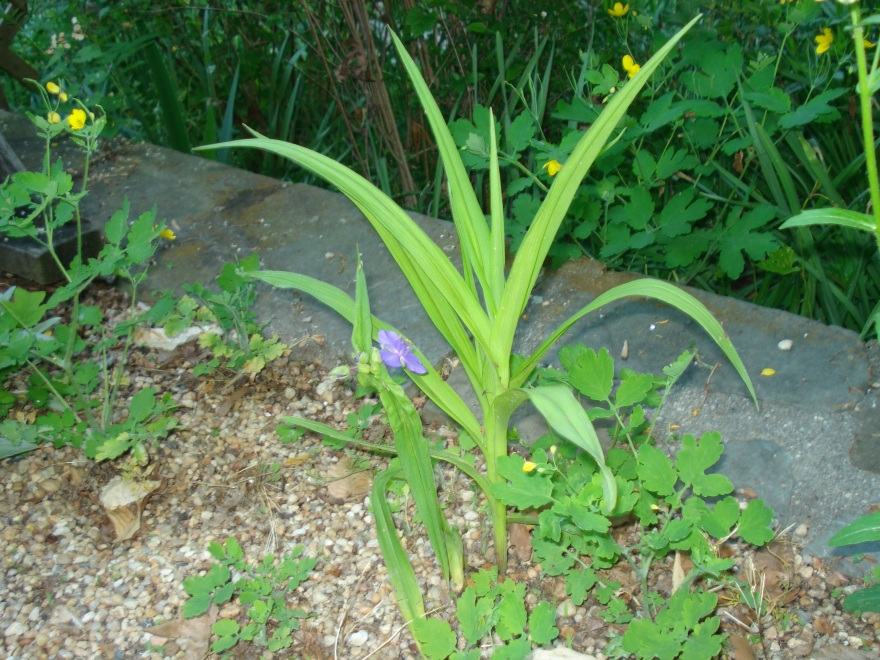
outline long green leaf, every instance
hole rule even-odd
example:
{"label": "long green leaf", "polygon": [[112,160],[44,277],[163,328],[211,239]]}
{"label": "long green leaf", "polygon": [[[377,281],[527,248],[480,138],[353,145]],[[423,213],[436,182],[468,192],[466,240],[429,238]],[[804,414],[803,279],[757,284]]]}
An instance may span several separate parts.
{"label": "long green leaf", "polygon": [[628,108],[654,72],[684,34],[700,19],[699,15],[675,35],[647,62],[642,66],[639,72],[616,93],[591,127],[578,143],[554,181],[514,259],[492,332],[490,353],[498,365],[501,382],[506,383],[509,377],[508,367],[515,330],[554,239],[581,182],[626,113]]}
{"label": "long green leaf", "polygon": [[851,210],[830,208],[805,211],[786,220],[779,228],[783,229],[823,224],[830,225],[838,225],[872,233],[876,232],[876,220],[871,216]]}
{"label": "long green leaf", "polygon": [[604,453],[595,430],[587,414],[568,386],[559,385],[528,388],[523,390],[554,431],[587,452],[597,464],[602,477],[605,510],[610,511],[615,508],[617,499],[617,485],[613,475],[605,463]]}
{"label": "long green leaf", "polygon": [[620,285],[600,295],[591,303],[580,310],[557,328],[520,367],[511,379],[511,387],[519,387],[524,383],[548,349],[583,316],[621,298],[633,296],[642,296],[660,300],[682,311],[698,322],[724,353],[744,382],[757,407],[757,400],[753,384],[743,363],[721,325],[704,305],[691,295],[669,283],[645,278]]}
{"label": "long green leaf", "polygon": [[[350,296],[339,288],[312,277],[281,271],[256,271],[247,274],[278,288],[297,289],[312,296],[335,311],[350,323],[355,323],[355,302]],[[417,347],[413,347],[414,352],[420,359],[428,371],[425,375],[411,375],[415,383],[447,414],[468,432],[471,437],[477,438],[481,436],[480,424],[469,408],[455,391],[444,381]],[[400,333],[395,327],[372,315],[372,338],[376,340],[376,334],[380,328]]]}
{"label": "long green leaf", "polygon": [[417,66],[395,33],[391,31],[391,35],[400,58],[412,82],[437,144],[447,177],[450,205],[462,252],[463,259],[467,261],[478,279],[485,295],[487,309],[493,314],[500,294],[493,286],[488,262],[490,249],[489,230],[457,148],[445,120]]}
{"label": "long green leaf", "polygon": [[401,477],[400,469],[388,469],[376,475],[371,493],[371,502],[379,545],[385,562],[389,577],[398,605],[407,624],[425,615],[425,609],[415,572],[401,543],[396,530],[386,495],[390,480]]}
{"label": "long green leaf", "polygon": [[191,146],[186,128],[186,119],[178,95],[178,89],[157,44],[157,39],[152,39],[145,44],[144,51],[147,60],[162,112],[162,116],[168,136],[169,144],[173,149],[186,153],[191,152]]}
{"label": "long green leaf", "polygon": [[[447,303],[447,309],[454,312],[452,318],[458,317],[478,343],[487,349],[489,338],[489,324],[485,312],[447,256],[392,199],[380,191],[358,174],[329,158],[306,148],[277,140],[272,140],[250,131],[259,137],[212,145],[198,148],[205,149],[251,147],[265,150],[285,157],[333,184],[361,210],[376,230],[403,272],[432,321],[442,331],[452,320],[432,312],[436,307],[439,298]],[[443,335],[456,351],[467,354],[458,337]]]}
{"label": "long green leaf", "polygon": [[867,542],[876,541],[880,541],[880,512],[875,512],[863,516],[852,523],[844,527],[829,540],[828,544],[833,547],[852,545]]}

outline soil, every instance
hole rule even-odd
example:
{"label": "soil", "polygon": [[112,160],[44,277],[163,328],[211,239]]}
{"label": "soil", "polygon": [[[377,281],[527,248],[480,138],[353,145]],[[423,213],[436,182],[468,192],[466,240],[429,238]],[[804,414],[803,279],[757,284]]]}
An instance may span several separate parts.
{"label": "soil", "polygon": [[[2,461],[4,495],[0,504],[0,530],[5,550],[0,582],[0,653],[9,658],[63,658],[210,657],[211,625],[224,616],[246,622],[246,609],[234,601],[194,619],[182,619],[184,578],[207,573],[212,563],[208,543],[235,537],[253,564],[268,551],[282,556],[298,546],[318,562],[310,577],[290,595],[289,604],[312,614],[295,634],[293,647],[275,654],[241,641],[234,657],[372,658],[417,658],[418,653],[395,603],[379,548],[369,507],[371,476],[388,464],[385,458],[327,447],[311,434],[285,446],[275,432],[283,416],[296,414],[346,427],[346,416],[376,401],[356,399],[344,383],[325,375],[335,365],[299,364],[295,351],[275,362],[252,381],[228,373],[197,379],[190,370],[205,357],[195,342],[167,352],[138,349],[131,355],[127,389],[120,401],[147,385],[171,394],[178,406],[179,427],[151,453],[152,475],[161,485],[144,504],[140,531],[130,540],[119,541],[98,497],[118,468],[115,464],[90,462],[74,447],[46,447]],[[736,558],[738,576],[764,594],[763,617],[745,605],[741,594],[729,587],[719,588],[719,615],[728,639],[723,655],[734,658],[871,658],[880,655],[878,614],[855,615],[842,610],[842,599],[860,586],[818,559],[805,561],[798,549],[798,530],[781,531],[776,541],[759,551],[733,542],[719,546],[719,553]],[[547,600],[557,605],[558,644],[602,659],[622,625],[603,621],[601,608],[593,599],[576,608],[567,597],[562,579],[546,578],[529,558],[528,529],[513,531],[508,577],[527,583],[527,604]],[[461,474],[443,470],[441,494],[451,524],[462,532],[468,572],[490,567],[494,554],[483,496]],[[402,496],[398,523],[421,584],[427,608],[455,625],[454,597],[440,579],[432,551],[412,518],[412,503]],[[126,300],[118,291],[102,285],[91,294],[112,324],[125,316]],[[35,411],[24,399],[26,381],[14,374],[4,386],[23,400],[10,415],[27,420]],[[616,566],[608,577],[623,583],[619,595],[630,603],[641,589],[630,571]],[[670,556],[652,572],[651,586],[668,595],[676,557]],[[381,415],[373,415],[365,432],[373,442],[391,442]],[[455,443],[455,429],[438,425],[425,430],[429,438]],[[623,544],[638,530],[625,525],[615,530]],[[0,288],[22,283],[7,277]]]}

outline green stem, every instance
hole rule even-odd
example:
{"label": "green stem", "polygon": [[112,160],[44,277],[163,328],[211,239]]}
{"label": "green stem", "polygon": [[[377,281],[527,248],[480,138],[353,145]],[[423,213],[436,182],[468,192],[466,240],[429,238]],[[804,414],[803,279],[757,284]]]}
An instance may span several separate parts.
{"label": "green stem", "polygon": [[864,28],[861,24],[859,3],[851,4],[851,19],[854,27],[853,33],[858,73],[858,90],[859,94],[863,140],[865,149],[866,164],[873,214],[875,221],[875,234],[878,250],[880,250],[880,185],[877,166],[876,153],[873,147],[874,143],[871,104],[871,95],[868,85],[868,75],[864,39]]}

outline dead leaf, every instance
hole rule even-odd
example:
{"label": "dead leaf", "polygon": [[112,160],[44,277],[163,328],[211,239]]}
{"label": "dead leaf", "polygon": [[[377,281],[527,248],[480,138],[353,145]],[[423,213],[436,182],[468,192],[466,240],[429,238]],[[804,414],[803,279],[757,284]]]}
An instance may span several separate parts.
{"label": "dead leaf", "polygon": [[217,409],[217,415],[222,417],[227,415],[238,401],[246,394],[250,392],[252,388],[251,384],[247,384],[239,387],[226,397]]}
{"label": "dead leaf", "polygon": [[146,632],[163,638],[175,640],[179,646],[185,648],[185,660],[201,660],[208,655],[212,633],[211,628],[218,618],[218,608],[213,605],[208,612],[200,616],[189,619],[182,618],[147,628]]}
{"label": "dead leaf", "polygon": [[289,458],[285,459],[283,463],[284,467],[293,467],[304,463],[309,460],[312,454],[306,453]]}
{"label": "dead leaf", "polygon": [[729,634],[729,640],[732,648],[734,660],[755,660],[756,656],[752,647],[747,638],[737,634]]}
{"label": "dead leaf", "polygon": [[674,594],[684,582],[686,575],[685,571],[682,565],[682,553],[676,550],[675,554],[672,572],[672,590]]}
{"label": "dead leaf", "polygon": [[322,498],[333,504],[341,504],[347,501],[361,501],[370,491],[372,483],[371,473],[367,470],[355,471],[350,459],[343,457],[321,476],[329,481],[326,492]]}
{"label": "dead leaf", "polygon": [[526,562],[530,561],[532,553],[531,536],[530,526],[519,524],[510,524],[508,530],[509,546],[513,548],[517,556],[521,561]]}
{"label": "dead leaf", "polygon": [[822,616],[818,616],[813,621],[813,627],[816,632],[820,634],[827,635],[831,635],[834,631],[834,627],[831,623],[828,618]]}

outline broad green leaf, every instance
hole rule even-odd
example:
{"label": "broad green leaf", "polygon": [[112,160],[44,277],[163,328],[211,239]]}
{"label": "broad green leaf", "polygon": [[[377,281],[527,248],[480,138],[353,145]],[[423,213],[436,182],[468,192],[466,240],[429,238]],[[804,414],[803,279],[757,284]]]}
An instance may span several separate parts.
{"label": "broad green leaf", "polygon": [[[774,533],[771,527],[774,514],[773,510],[766,506],[764,500],[756,499],[749,502],[746,509],[742,511],[738,528],[738,535],[746,542],[755,546],[761,546],[773,539]],[[828,545],[833,545],[830,540]]]}
{"label": "broad green leaf", "polygon": [[662,629],[652,621],[645,619],[638,619],[631,622],[621,640],[621,645],[624,650],[643,658],[657,658],[661,660],[672,660],[677,657],[681,650],[681,642],[667,631]]}
{"label": "broad green leaf", "polygon": [[615,406],[619,408],[624,408],[632,406],[643,401],[648,393],[653,387],[653,376],[650,374],[640,374],[624,379],[621,383],[615,395]]}
{"label": "broad green leaf", "polygon": [[529,636],[532,642],[539,646],[543,646],[549,644],[559,636],[559,629],[555,627],[556,612],[552,605],[545,601],[540,601],[533,609],[529,619]]}
{"label": "broad green leaf", "polygon": [[212,603],[212,597],[211,593],[199,593],[190,597],[184,605],[182,612],[184,618],[192,618],[200,615],[206,612],[210,607]]}
{"label": "broad green leaf", "polygon": [[146,388],[136,393],[132,398],[128,410],[130,419],[138,423],[145,421],[153,412],[156,406],[155,397],[155,390],[152,388]]}
{"label": "broad green leaf", "polygon": [[730,218],[720,242],[719,266],[728,277],[735,280],[741,276],[745,265],[742,253],[747,254],[754,261],[760,261],[779,246],[778,241],[771,232],[770,222],[777,216],[777,208],[770,206],[760,206],[739,217],[736,213]]}
{"label": "broad green leaf", "polygon": [[231,619],[222,619],[213,624],[211,629],[214,634],[221,636],[229,636],[238,634],[240,628],[237,622]]}
{"label": "broad green leaf", "polygon": [[753,105],[772,112],[778,114],[789,112],[791,105],[791,96],[778,87],[773,87],[765,92],[744,92],[744,98]]}
{"label": "broad green leaf", "polygon": [[606,532],[610,526],[610,521],[607,517],[588,511],[578,502],[572,498],[567,498],[565,502],[565,509],[570,518],[579,529],[589,532]]}
{"label": "broad green leaf", "polygon": [[832,88],[819,94],[795,110],[780,117],[779,124],[780,128],[788,129],[816,122],[826,122],[838,119],[841,114],[829,103],[848,92],[845,88]]}
{"label": "broad green leaf", "polygon": [[880,612],[880,584],[874,584],[849,595],[843,602],[843,608],[850,612]]}
{"label": "broad green leaf", "polygon": [[489,632],[488,619],[493,609],[493,602],[487,598],[477,598],[475,587],[468,586],[457,601],[457,617],[460,624],[460,632],[471,646],[477,644],[483,636]]}
{"label": "broad green leaf", "polygon": [[593,350],[579,343],[574,345],[567,344],[560,349],[558,355],[561,364],[567,372],[568,376],[567,381],[581,393],[596,401],[608,401],[613,386],[614,372],[614,362],[606,348],[601,348],[598,354]]}
{"label": "broad green leaf", "polygon": [[526,624],[527,616],[524,599],[512,593],[507,593],[502,597],[498,607],[498,621],[495,627],[496,634],[503,640],[508,641],[515,637],[523,634]]}
{"label": "broad green leaf", "polygon": [[492,485],[492,495],[508,505],[522,510],[530,507],[539,508],[551,502],[552,482],[547,478],[535,472],[526,473],[522,470],[525,461],[520,455],[499,456],[497,463],[497,474],[511,483],[497,483]]}
{"label": "broad green leaf", "polygon": [[20,287],[13,286],[0,297],[0,305],[4,314],[9,314],[21,328],[30,328],[40,322],[48,307],[42,303],[46,295],[45,291],[39,291],[30,292]]}
{"label": "broad green leaf", "polygon": [[670,460],[662,451],[646,444],[638,448],[638,476],[645,488],[661,496],[671,495],[674,491],[674,486],[678,478]]}
{"label": "broad green leaf", "polygon": [[680,478],[683,483],[691,487],[695,495],[707,497],[722,495],[732,492],[733,486],[726,476],[718,474],[705,474],[706,470],[716,464],[723,452],[721,436],[718,432],[707,432],[702,435],[698,443],[692,435],[688,434],[682,440],[682,448],[678,453],[675,463]]}
{"label": "broad green leaf", "polygon": [[740,517],[740,511],[739,504],[734,497],[726,497],[716,503],[712,509],[707,509],[700,521],[702,527],[712,537],[719,539],[727,537],[735,524]]}
{"label": "broad green leaf", "polygon": [[579,606],[583,604],[589,596],[590,592],[597,581],[597,575],[590,567],[582,567],[576,570],[569,571],[566,576],[566,592],[571,598],[573,604]]}
{"label": "broad green leaf", "polygon": [[575,559],[567,552],[567,547],[563,547],[560,543],[547,541],[540,539],[532,538],[533,556],[533,562],[541,565],[541,568],[545,575],[552,576],[567,574],[569,570],[575,563]]}
{"label": "broad green leaf", "polygon": [[526,112],[522,112],[512,121],[506,135],[506,144],[511,154],[517,154],[528,146],[535,133],[535,128],[534,121],[531,115]]}
{"label": "broad green leaf", "polygon": [[410,624],[410,628],[419,644],[420,649],[423,655],[430,660],[445,660],[456,648],[456,638],[448,622],[433,618],[418,618]]}
{"label": "broad green leaf", "polygon": [[692,228],[692,223],[705,217],[712,206],[708,199],[701,197],[694,201],[696,189],[692,187],[686,189],[682,192],[673,196],[664,207],[660,214],[658,221],[661,234],[668,237],[677,237],[690,233]]}
{"label": "broad green leaf", "polygon": [[865,515],[853,522],[847,525],[837,532],[829,541],[829,545],[833,547],[849,545],[880,540],[880,511]]}

